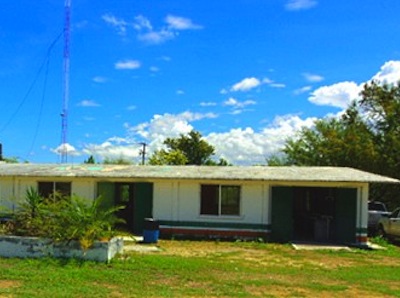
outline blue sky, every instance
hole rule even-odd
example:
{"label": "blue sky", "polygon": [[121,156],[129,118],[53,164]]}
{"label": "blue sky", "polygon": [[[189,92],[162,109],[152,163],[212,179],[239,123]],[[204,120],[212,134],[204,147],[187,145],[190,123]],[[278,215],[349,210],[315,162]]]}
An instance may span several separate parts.
{"label": "blue sky", "polygon": [[[315,119],[339,115],[352,99],[356,99],[363,84],[373,79],[392,83],[400,80],[400,0],[333,1],[311,0],[236,0],[232,1],[142,0],[99,1],[71,0],[70,75],[68,110],[68,162],[79,163],[92,154],[98,160],[122,157],[139,162],[140,142],[147,142],[149,153],[160,148],[165,137],[176,137],[193,129],[199,131],[216,149],[216,158],[223,157],[235,164],[262,164],[269,155],[278,151],[288,138],[303,126],[310,127]],[[61,114],[63,103],[63,43],[64,0],[29,1],[25,0],[3,0],[0,12],[0,96],[0,138],[5,156],[32,162],[60,162],[59,150],[61,145]]]}

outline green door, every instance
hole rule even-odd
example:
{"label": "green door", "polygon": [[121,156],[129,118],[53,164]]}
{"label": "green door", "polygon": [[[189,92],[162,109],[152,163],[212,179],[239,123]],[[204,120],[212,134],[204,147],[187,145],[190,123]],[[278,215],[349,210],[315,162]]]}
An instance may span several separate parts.
{"label": "green door", "polygon": [[141,234],[143,230],[144,224],[144,219],[153,217],[153,183],[134,183],[134,196],[133,219],[133,232]]}
{"label": "green door", "polygon": [[114,200],[115,192],[115,184],[111,182],[99,182],[97,185],[97,196],[101,198],[101,202],[100,206],[106,209],[109,208],[113,207],[115,204],[115,198]]}
{"label": "green door", "polygon": [[293,196],[294,192],[292,187],[273,187],[272,190],[271,222],[271,237],[273,241],[280,242],[288,242],[293,239]]}
{"label": "green door", "polygon": [[335,207],[335,223],[336,241],[343,243],[356,243],[356,227],[357,205],[357,188],[338,188],[337,193]]}

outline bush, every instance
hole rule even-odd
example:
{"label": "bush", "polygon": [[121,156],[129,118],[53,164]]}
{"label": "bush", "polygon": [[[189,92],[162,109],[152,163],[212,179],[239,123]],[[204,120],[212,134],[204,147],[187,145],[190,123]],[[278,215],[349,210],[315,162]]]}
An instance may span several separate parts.
{"label": "bush", "polygon": [[81,248],[85,250],[91,247],[94,241],[108,239],[114,235],[114,228],[115,224],[122,222],[114,213],[124,207],[118,206],[108,208],[100,207],[102,199],[100,197],[90,202],[78,196],[66,197],[57,195],[50,199],[41,197],[37,191],[32,188],[27,190],[25,200],[15,214],[13,222],[6,227],[8,233],[23,236],[34,236],[48,238],[56,242],[62,242],[79,241]]}

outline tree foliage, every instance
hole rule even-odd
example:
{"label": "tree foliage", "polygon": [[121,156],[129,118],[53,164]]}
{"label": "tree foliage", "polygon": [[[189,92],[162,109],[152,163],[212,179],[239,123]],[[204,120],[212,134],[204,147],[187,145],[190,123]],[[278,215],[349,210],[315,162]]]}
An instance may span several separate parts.
{"label": "tree foliage", "polygon": [[132,165],[133,163],[132,161],[125,157],[121,156],[117,158],[110,158],[106,157],[103,162],[105,164],[123,165]]}
{"label": "tree foliage", "polygon": [[186,135],[182,134],[177,138],[168,138],[164,141],[164,145],[168,148],[155,151],[149,159],[149,164],[154,165],[228,165],[227,161],[221,158],[218,162],[214,161],[212,157],[215,153],[215,148],[203,139],[201,134],[198,132],[193,130]]}
{"label": "tree foliage", "polygon": [[[400,179],[400,83],[396,85],[381,84],[377,82],[366,83],[361,93],[361,100],[352,102],[340,118],[329,118],[316,121],[313,128],[304,128],[294,137],[288,139],[283,149],[284,158],[271,157],[267,162],[271,165],[325,166],[346,166],[393,177]],[[374,185],[371,189],[371,199],[377,199],[386,201],[393,207],[400,204],[400,188],[395,185]]]}

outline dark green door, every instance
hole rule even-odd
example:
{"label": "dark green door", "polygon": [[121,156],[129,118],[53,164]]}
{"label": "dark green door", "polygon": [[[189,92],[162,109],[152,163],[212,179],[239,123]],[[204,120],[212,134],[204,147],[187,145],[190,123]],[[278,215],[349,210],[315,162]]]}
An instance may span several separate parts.
{"label": "dark green door", "polygon": [[143,230],[144,224],[144,219],[153,217],[153,183],[134,183],[134,192],[133,199],[134,197],[133,218],[133,232],[141,234]]}
{"label": "dark green door", "polygon": [[280,242],[289,242],[293,237],[293,196],[294,192],[292,187],[273,187],[272,190],[271,222],[271,237],[273,241]]}
{"label": "dark green door", "polygon": [[101,198],[101,202],[100,206],[106,209],[109,208],[113,207],[115,204],[115,198],[114,200],[115,192],[115,184],[111,182],[99,182],[97,185],[97,196]]}
{"label": "dark green door", "polygon": [[335,208],[335,223],[336,241],[344,243],[355,243],[356,239],[356,226],[357,204],[357,188],[338,188],[337,192]]}

